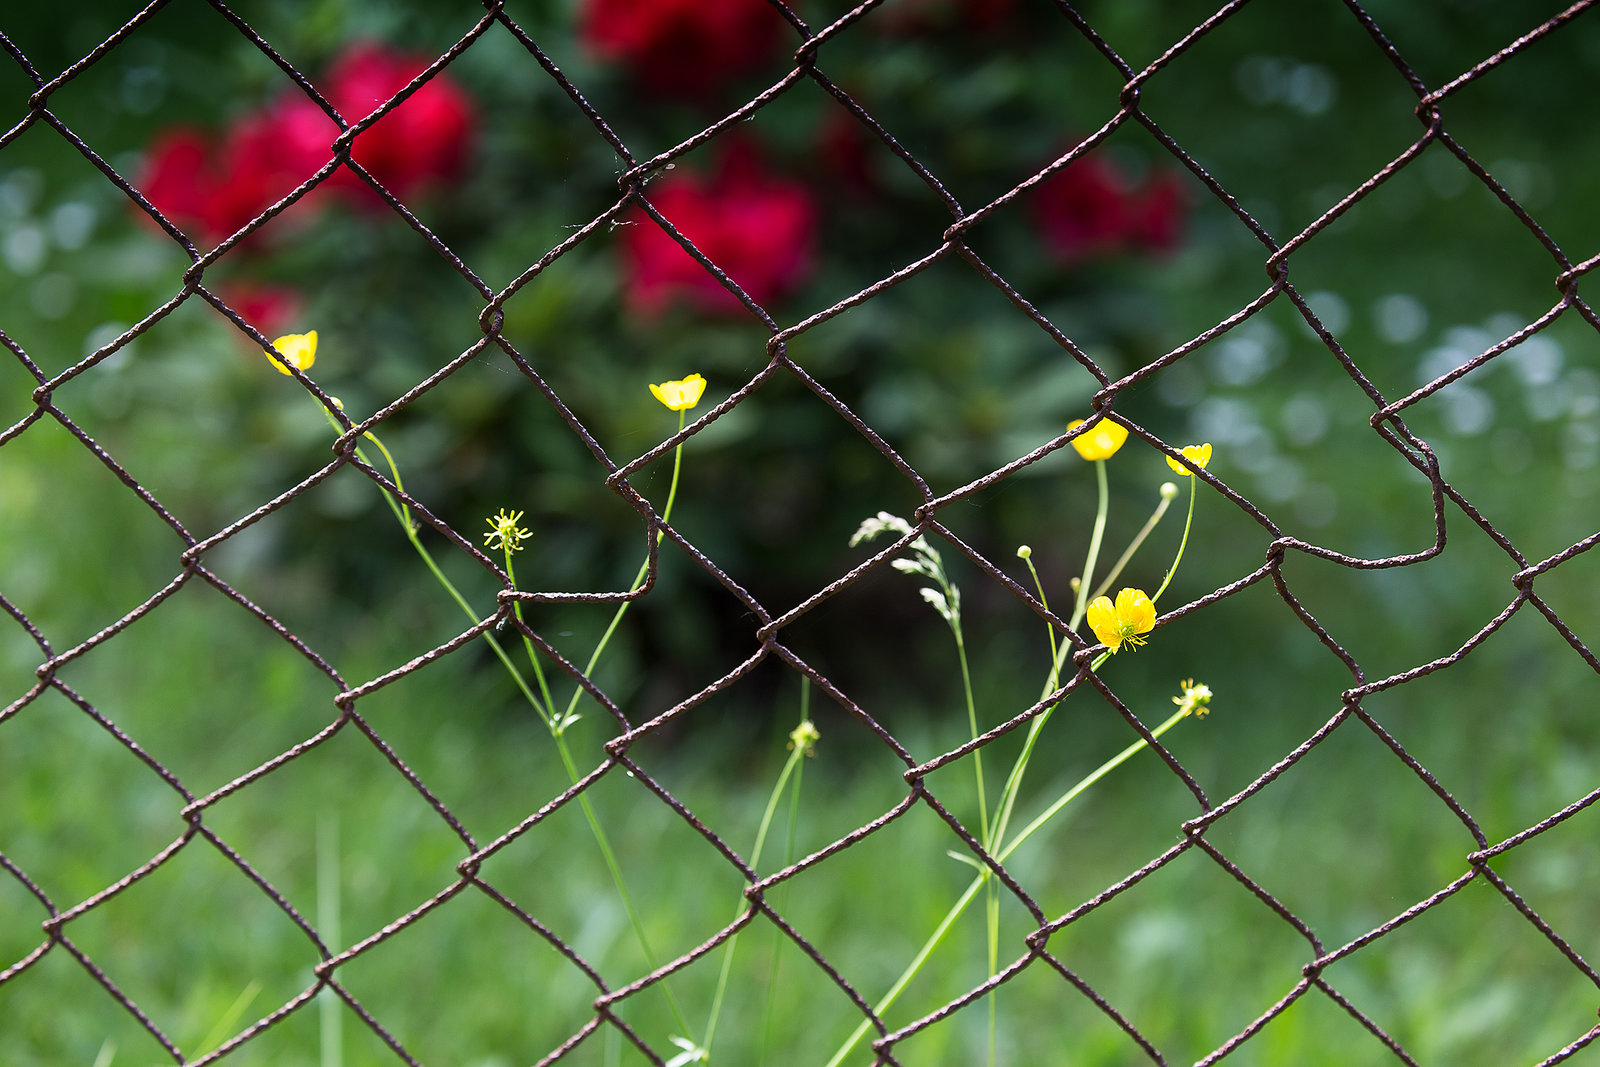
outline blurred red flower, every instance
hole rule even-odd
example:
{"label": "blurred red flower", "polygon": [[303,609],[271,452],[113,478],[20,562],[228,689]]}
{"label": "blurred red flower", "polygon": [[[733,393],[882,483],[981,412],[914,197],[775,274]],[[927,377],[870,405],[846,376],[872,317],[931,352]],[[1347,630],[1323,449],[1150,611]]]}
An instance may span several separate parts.
{"label": "blurred red flower", "polygon": [[[352,158],[400,200],[424,187],[458,178],[463,169],[474,131],[475,117],[470,98],[450,79],[447,71],[441,71],[357,137],[352,145]],[[361,120],[400,91],[429,65],[423,59],[392,52],[378,44],[363,44],[346,51],[328,74],[326,97],[352,125]],[[352,191],[371,192],[370,186],[352,171],[342,167],[329,183]],[[367,201],[380,201],[374,193]]]}
{"label": "blurred red flower", "polygon": [[1034,189],[1032,201],[1036,222],[1047,244],[1058,257],[1068,262],[1133,248],[1157,252],[1170,251],[1177,243],[1183,219],[1182,189],[1176,174],[1167,173],[1148,178],[1135,188],[1115,165],[1102,156],[1092,154],[1078,159]]}
{"label": "blurred red flower", "polygon": [[765,0],[584,0],[580,14],[580,38],[599,59],[625,63],[643,88],[687,98],[703,98],[734,77],[758,68],[773,52],[785,23]]}
{"label": "blurred red flower", "polygon": [[216,185],[211,158],[214,146],[208,135],[189,127],[177,127],[160,134],[147,153],[135,184],[150,203],[180,229],[211,232],[207,216]]}
{"label": "blurred red flower", "polygon": [[834,189],[845,194],[861,196],[878,192],[879,184],[875,172],[873,155],[880,142],[854,115],[842,109],[830,108],[817,131],[815,149],[816,155]]}
{"label": "blurred red flower", "polygon": [[[810,191],[802,184],[773,174],[750,146],[741,144],[729,148],[714,175],[706,176],[681,168],[647,187],[646,195],[651,204],[709,259],[732,278],[756,303],[765,305],[791,292],[810,273],[819,213]],[[744,306],[647,214],[636,209],[622,243],[628,303],[635,313],[655,315],[674,299],[683,299],[701,310],[717,313],[740,313]]]}
{"label": "blurred red flower", "polygon": [[235,124],[220,143],[212,135],[184,126],[160,135],[146,157],[135,184],[170,221],[204,241],[217,241],[235,232],[268,207],[292,191],[332,157],[326,146],[332,140],[321,133],[338,129],[310,101],[283,99],[261,113],[248,115]]}
{"label": "blurred red flower", "polygon": [[1129,233],[1136,243],[1148,250],[1158,252],[1169,252],[1177,247],[1181,235],[1185,205],[1180,175],[1171,171],[1149,179],[1135,195],[1129,210]]}
{"label": "blurred red flower", "polygon": [[298,290],[282,285],[263,284],[247,281],[229,281],[221,284],[218,291],[224,301],[259,332],[269,338],[285,331],[299,319],[304,307],[304,297]]}
{"label": "blurred red flower", "polygon": [[[340,131],[332,119],[298,89],[290,88],[262,109],[238,119],[221,139],[184,127],[160,135],[151,149],[136,183],[153,205],[176,224],[211,242],[232,234],[312,176],[332,159],[331,145]],[[355,139],[351,156],[396,196],[404,198],[429,185],[459,176],[469,147],[475,119],[469,98],[441,72]],[[366,43],[347,50],[329,71],[325,96],[350,123],[358,122],[406,85],[427,63]],[[319,201],[322,189],[338,190],[362,203],[382,203],[368,185],[351,171],[342,167],[307,198]]]}
{"label": "blurred red flower", "polygon": [[265,111],[245,116],[231,127],[222,143],[216,167],[217,180],[204,214],[208,232],[217,237],[231,234],[311,177],[331,159],[330,142],[338,129],[316,105],[306,98],[284,96],[270,105]]}
{"label": "blurred red flower", "polygon": [[1076,259],[1115,249],[1126,231],[1125,211],[1127,194],[1121,174],[1098,157],[1088,156],[1075,161],[1037,187],[1034,199],[1037,220],[1046,242],[1063,258]]}

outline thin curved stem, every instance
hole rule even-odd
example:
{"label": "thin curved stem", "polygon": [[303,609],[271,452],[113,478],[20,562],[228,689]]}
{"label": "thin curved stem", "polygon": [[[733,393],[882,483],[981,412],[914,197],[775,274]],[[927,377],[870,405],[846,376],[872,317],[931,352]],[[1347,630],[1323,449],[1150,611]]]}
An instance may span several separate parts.
{"label": "thin curved stem", "polygon": [[[553,704],[542,668],[530,639],[523,635],[529,658],[545,701],[540,703],[518,668],[492,633],[486,632],[482,635],[513,679],[519,690],[550,731],[570,782],[576,784],[581,778],[564,737],[565,728],[574,721],[573,714],[582,689],[577,687],[566,712],[559,721],[552,716]],[[577,798],[621,899],[648,967],[654,971],[658,966],[641,919],[628,892],[619,863],[586,792]],[[418,537],[418,525],[412,517],[409,508],[386,493],[384,497],[412,545],[436,579],[473,623],[480,621],[478,615],[437,564]],[[404,492],[398,467],[391,453],[373,433],[364,434],[383,454],[397,490]],[[686,1035],[690,1032],[687,1021],[669,986],[663,981],[660,986],[676,1022]],[[628,603],[624,602],[583,672],[589,675]],[[681,457],[681,444],[675,457],[672,495],[676,493]],[[506,555],[508,580],[516,588],[509,550]],[[514,614],[522,620],[520,601],[513,606]],[[355,453],[362,461],[371,465],[358,446]],[[333,416],[324,409],[325,416],[342,432]],[[637,589],[645,572],[643,568],[633,587]],[[679,429],[684,422],[680,411]],[[669,494],[668,513],[673,498]]]}
{"label": "thin curved stem", "polygon": [[[475,625],[480,618],[461,593],[442,571],[419,537],[419,526],[404,503],[386,492],[381,495],[395,515],[408,540],[440,585]],[[532,662],[545,696],[545,703],[541,704],[510,657],[492,633],[486,631],[482,636],[513,679],[517,687],[547,727],[551,727],[549,694],[537,661]],[[363,435],[375,445],[383,455],[397,490],[404,492],[403,482],[392,454],[375,434],[369,432]],[[354,453],[362,462],[373,466],[358,445]],[[324,414],[337,431],[343,429],[324,408]]]}
{"label": "thin curved stem", "polygon": [[[767,835],[778,804],[792,774],[795,778],[795,800],[798,801],[799,771],[805,754],[802,745],[795,744],[769,796],[760,824],[750,863],[752,869],[757,868]],[[740,935],[736,931],[727,942],[701,1049],[708,1061],[733,962],[735,951]],[[741,899],[741,904],[735,912],[735,919],[743,914],[748,905]],[[769,983],[768,992],[770,998],[772,990]]]}
{"label": "thin curved stem", "polygon": [[[880,1016],[895,1003],[976,896],[986,881],[992,881],[992,872],[987,869],[971,881],[885,996],[874,1007],[874,1013]],[[1016,849],[1057,815],[1070,802],[1149,744],[1142,737],[1102,764],[1068,790],[994,856],[997,862],[1004,862]],[[870,1028],[870,1021],[863,1021],[836,1052],[826,1067],[839,1067]],[[1190,713],[1187,709],[1180,709],[1152,731],[1152,737],[1158,738]],[[1104,656],[1096,664],[1103,662]]]}
{"label": "thin curved stem", "polygon": [[[761,1043],[758,1058],[758,1067],[766,1063],[777,999],[776,994],[782,955],[775,950],[772,957],[767,986],[767,998],[763,1014]],[[784,865],[793,864],[797,851],[797,844],[801,782],[804,765],[802,761],[797,767],[792,788],[787,831]],[[802,676],[802,721],[809,721],[809,679]],[[775,905],[780,912],[786,909],[790,885],[786,881],[778,889]]]}
{"label": "thin curved stem", "polygon": [[1189,535],[1195,506],[1196,490],[1195,482],[1199,480],[1191,474],[1190,479],[1190,501],[1183,534],[1178,551],[1172,565],[1160,587],[1151,599],[1152,604],[1159,598],[1169,585],[1182,559]]}
{"label": "thin curved stem", "polygon": [[1093,593],[1091,599],[1107,592],[1112,584],[1158,524],[1170,506],[1170,497],[1163,493],[1155,510]]}
{"label": "thin curved stem", "polygon": [[[521,601],[513,601],[512,610],[519,623],[524,623],[521,633],[526,653],[533,668],[546,708],[553,708],[553,700],[543,670],[524,622]],[[514,551],[509,541],[503,542],[505,565],[508,579],[513,590],[517,588],[513,559]],[[546,715],[546,724],[559,739],[567,724],[550,721]]]}
{"label": "thin curved stem", "polygon": [[[618,607],[612,619],[601,637],[584,669],[585,676],[590,675],[622,619],[632,604],[633,600],[624,600]],[[682,458],[682,443],[674,450],[674,465],[667,501],[662,513],[663,525],[669,521],[679,484]],[[643,585],[649,569],[649,556],[648,554],[629,587],[629,593],[635,592]],[[574,713],[581,694],[580,690],[575,690],[562,719],[569,720]],[[679,411],[679,431],[685,425],[686,409]],[[659,545],[664,537],[664,531],[657,530],[655,543]]]}
{"label": "thin curved stem", "polygon": [[1109,494],[1105,460],[1096,460],[1098,499],[1097,513],[1084,568],[1075,600],[1073,613],[1069,623],[1069,629],[1075,630],[1082,620],[1089,599],[1088,595],[1103,538],[1109,506]]}

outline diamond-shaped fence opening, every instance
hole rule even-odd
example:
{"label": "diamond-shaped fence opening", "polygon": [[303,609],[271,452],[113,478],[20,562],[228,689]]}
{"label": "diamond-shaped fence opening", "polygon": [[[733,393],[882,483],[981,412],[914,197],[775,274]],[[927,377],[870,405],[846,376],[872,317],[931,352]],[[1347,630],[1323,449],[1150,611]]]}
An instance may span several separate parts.
{"label": "diamond-shaped fence opening", "polygon": [[957,0],[508,3],[443,13],[390,5],[127,7],[107,0],[65,13],[36,5],[0,21],[0,518],[0,1062],[747,1063],[1579,1063],[1599,1039],[1594,913],[1594,501],[1600,498],[1600,321],[1582,291],[1594,263],[1593,0],[1458,12],[1436,4],[1232,2],[1198,15],[1156,5]]}

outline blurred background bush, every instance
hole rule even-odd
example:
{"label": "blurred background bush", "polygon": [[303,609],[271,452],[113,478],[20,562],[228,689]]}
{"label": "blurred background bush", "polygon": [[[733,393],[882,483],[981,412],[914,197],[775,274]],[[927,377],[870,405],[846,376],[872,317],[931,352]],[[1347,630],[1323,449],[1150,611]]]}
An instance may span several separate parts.
{"label": "blurred background bush", "polygon": [[[1134,123],[970,232],[972,249],[1115,378],[1233,314],[1266,289],[1263,245],[1142,126]],[[951,206],[834,98],[808,82],[683,158],[648,188],[656,207],[786,326],[935,251]],[[1204,38],[1145,89],[1142,107],[1282,243],[1420,135],[1408,86],[1346,11],[1259,6]],[[887,7],[829,44],[823,69],[969,212],[1008,190],[1116,115],[1119,77],[1069,22],[1048,5],[928,1]],[[788,351],[943,493],[1047,442],[1084,411],[1095,381],[1073,358],[965,263],[949,256],[909,281],[795,339]],[[1117,409],[1171,441],[1214,440],[1225,479],[1298,536],[1367,557],[1418,548],[1428,526],[1417,474],[1360,431],[1374,407],[1284,300],[1124,396]],[[161,13],[51,98],[53,112],[206,251],[325,165],[337,126],[224,17]],[[619,156],[520,42],[497,27],[356,142],[354,156],[494,292],[616,201]],[[1292,258],[1293,280],[1377,387],[1400,396],[1528,323],[1552,303],[1550,259],[1458,160],[1439,145]],[[359,416],[383,406],[478,340],[482,295],[351,172],[342,169],[207,270],[203,281],[265,336],[316,327],[323,340],[317,379]],[[636,209],[558,259],[506,303],[505,333],[618,463],[646,450],[669,430],[642,385],[700,369],[718,401],[766,365],[765,328]],[[194,531],[209,534],[326,460],[324,424],[256,359],[248,337],[194,297],[58,398]],[[816,398],[783,381],[761,390],[692,446],[678,521],[727,571],[775,610],[795,603],[850,563],[842,543],[863,515],[917,504],[909,483]],[[572,589],[615,587],[632,568],[640,524],[597,485],[594,460],[504,357],[491,350],[383,426],[414,494],[461,531],[501,504],[526,509],[538,533],[526,583]],[[106,344],[180,293],[187,258],[54,131],[38,123],[4,152],[8,334],[50,374]],[[789,69],[782,19],[753,0],[725,11],[617,1],[516,13],[638,160],[669,148]],[[1540,528],[1583,529],[1548,512],[1585,511],[1600,428],[1587,327],[1563,322],[1416,410],[1408,423],[1444,457],[1519,487],[1497,524],[1542,502]],[[1563,136],[1562,82],[1596,67],[1588,36],[1574,31],[1542,44],[1540,58],[1459,97],[1450,128],[1561,242],[1593,240],[1594,212],[1570,185],[1592,163],[1590,139]],[[275,5],[240,14],[347,115],[365,115],[471,26],[461,14],[324,3]],[[302,617],[368,613],[381,576],[413,567],[371,487],[348,479],[222,549],[243,567],[310,572],[294,591]],[[1091,480],[1060,452],[958,510],[975,546],[999,559],[1027,540],[1058,583],[1081,557]],[[1451,72],[1524,26],[1525,14],[1488,5],[1375,6],[1375,15],[1423,77]],[[5,31],[41,71],[60,70],[127,17],[119,4],[12,13]],[[1138,67],[1178,39],[1188,17],[1136,2],[1086,13],[1109,45]],[[1213,520],[1186,576],[1188,591],[1216,587],[1261,561],[1261,540],[1232,545]],[[750,647],[735,605],[707,588],[705,609],[738,648]],[[1122,478],[1119,514],[1136,527],[1155,487]],[[29,410],[26,377],[13,368],[8,422]],[[829,658],[861,647],[839,622]],[[657,642],[694,632],[658,619]],[[1384,643],[1415,641],[1415,626],[1397,625]],[[14,108],[29,91],[12,65]],[[638,481],[660,490],[659,464]]]}

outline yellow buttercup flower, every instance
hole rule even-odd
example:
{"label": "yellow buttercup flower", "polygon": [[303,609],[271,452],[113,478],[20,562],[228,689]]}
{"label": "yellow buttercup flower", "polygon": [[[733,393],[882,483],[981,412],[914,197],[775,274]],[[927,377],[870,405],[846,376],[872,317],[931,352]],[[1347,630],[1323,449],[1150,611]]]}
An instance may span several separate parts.
{"label": "yellow buttercup flower", "polygon": [[1115,602],[1104,596],[1096,597],[1087,608],[1086,618],[1095,635],[1113,653],[1118,652],[1124,641],[1134,648],[1145,643],[1143,635],[1153,628],[1156,617],[1155,606],[1142,589],[1124,588],[1118,592]]}
{"label": "yellow buttercup flower", "polygon": [[1209,686],[1203,683],[1196,684],[1193,679],[1184,679],[1181,684],[1183,691],[1182,696],[1171,698],[1184,714],[1191,714],[1198,718],[1203,717],[1209,713],[1209,705],[1213,695]]}
{"label": "yellow buttercup flower", "polygon": [[487,519],[489,529],[485,537],[485,546],[492,549],[502,548],[509,552],[519,551],[523,538],[531,536],[531,531],[519,528],[518,523],[524,513],[520,511],[509,513],[503,508],[496,515]]}
{"label": "yellow buttercup flower", "polygon": [[286,375],[292,374],[285,363],[302,371],[308,370],[314,363],[317,345],[317,332],[313,330],[303,334],[289,334],[278,337],[272,343],[273,347],[282,358],[282,362],[268,353],[268,359],[277,370]]}
{"label": "yellow buttercup flower", "polygon": [[[1180,451],[1183,457],[1195,467],[1202,469],[1206,468],[1212,455],[1212,446],[1209,442],[1204,444],[1184,446]],[[1186,476],[1192,476],[1192,470],[1184,466],[1171,457],[1167,457],[1166,461],[1169,467],[1179,474]]]}
{"label": "yellow buttercup flower", "polygon": [[648,385],[652,393],[668,409],[675,411],[684,411],[692,408],[700,401],[706,386],[706,381],[702,375],[694,372],[683,379]]}
{"label": "yellow buttercup flower", "polygon": [[[1108,419],[1097,417],[1090,427],[1089,431],[1073,439],[1070,443],[1084,459],[1093,461],[1108,459],[1122,447],[1128,436],[1128,429]],[[1070,431],[1082,425],[1084,420],[1079,419],[1070,421],[1067,428]]]}

